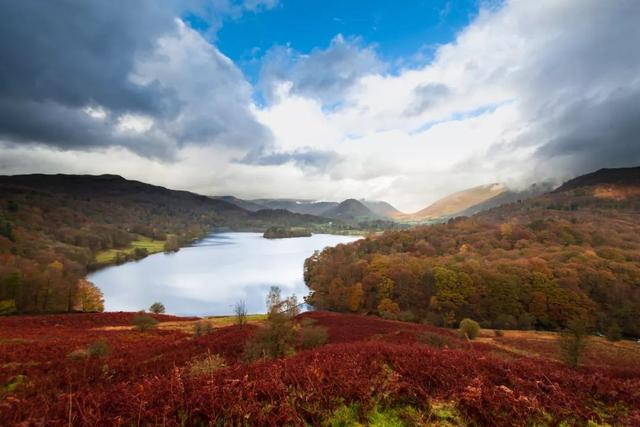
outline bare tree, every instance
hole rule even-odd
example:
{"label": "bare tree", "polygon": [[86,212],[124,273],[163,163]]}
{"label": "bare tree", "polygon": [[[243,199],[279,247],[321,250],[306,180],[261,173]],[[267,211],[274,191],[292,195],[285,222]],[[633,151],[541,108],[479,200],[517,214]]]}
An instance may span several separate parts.
{"label": "bare tree", "polygon": [[247,312],[246,305],[244,300],[239,300],[234,307],[234,311],[236,319],[236,324],[243,328],[246,323],[247,323]]}

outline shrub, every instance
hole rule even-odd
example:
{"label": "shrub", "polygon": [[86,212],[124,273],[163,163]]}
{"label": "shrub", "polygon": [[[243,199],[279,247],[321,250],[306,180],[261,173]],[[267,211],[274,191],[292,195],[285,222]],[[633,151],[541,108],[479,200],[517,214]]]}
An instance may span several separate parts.
{"label": "shrub", "polygon": [[398,313],[397,318],[398,320],[406,322],[414,322],[415,320],[415,315],[409,310],[405,310]]}
{"label": "shrub", "polygon": [[498,329],[497,329],[495,330],[494,331],[494,335],[497,337],[502,337],[504,336],[504,332],[502,330]]}
{"label": "shrub", "polygon": [[459,329],[461,333],[469,339],[473,340],[479,335],[480,329],[480,325],[475,321],[468,318],[464,318],[460,323]]}
{"label": "shrub", "polygon": [[622,338],[622,330],[618,325],[617,323],[612,323],[607,329],[605,334],[606,338],[610,341],[620,341]]}
{"label": "shrub", "polygon": [[137,330],[142,332],[157,328],[158,321],[154,318],[148,315],[144,314],[139,314],[134,316],[131,323]]}
{"label": "shrub", "polygon": [[327,329],[323,327],[319,326],[308,326],[301,328],[299,333],[300,343],[301,348],[305,349],[309,349],[320,346],[325,344],[328,338]]}
{"label": "shrub", "polygon": [[561,357],[569,367],[576,368],[579,364],[587,344],[588,336],[588,329],[587,322],[583,319],[577,319],[569,320],[566,331],[561,335],[560,342]]}
{"label": "shrub", "polygon": [[149,309],[150,312],[156,314],[160,314],[165,313],[165,307],[162,303],[158,302],[156,302],[152,304]]}
{"label": "shrub", "polygon": [[243,299],[234,306],[234,311],[236,324],[242,327],[247,323],[247,312],[246,305]]}
{"label": "shrub", "polygon": [[210,376],[215,372],[226,367],[227,367],[226,361],[221,355],[208,353],[206,355],[196,358],[188,364],[189,374],[195,377]]}
{"label": "shrub", "polygon": [[438,334],[425,332],[417,336],[418,342],[437,348],[442,348],[448,346],[449,340],[442,336]]}
{"label": "shrub", "polygon": [[16,313],[17,311],[15,300],[11,299],[9,300],[0,300],[0,315],[8,315]]}
{"label": "shrub", "polygon": [[295,334],[292,321],[287,314],[279,313],[271,313],[264,326],[258,330],[245,346],[244,355],[245,359],[250,361],[262,358],[276,358],[294,353]]}
{"label": "shrub", "polygon": [[207,320],[200,320],[202,321],[197,321],[194,325],[194,336],[198,337],[201,336],[209,334],[213,331],[213,325],[211,321]]}
{"label": "shrub", "polygon": [[87,352],[89,357],[103,357],[108,355],[110,351],[110,347],[108,342],[103,340],[99,340],[90,344],[87,348]]}

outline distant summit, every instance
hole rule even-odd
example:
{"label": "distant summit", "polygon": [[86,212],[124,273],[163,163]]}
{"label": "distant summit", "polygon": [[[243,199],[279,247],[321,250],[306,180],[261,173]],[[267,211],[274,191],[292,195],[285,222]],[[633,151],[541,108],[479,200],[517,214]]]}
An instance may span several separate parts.
{"label": "distant summit", "polygon": [[412,221],[424,221],[447,217],[455,216],[469,208],[492,198],[508,190],[504,184],[497,183],[478,186],[457,192],[441,199],[421,210],[412,214],[402,214],[397,216],[397,219]]}
{"label": "distant summit", "polygon": [[380,219],[380,217],[358,200],[354,199],[347,199],[336,206],[329,209],[322,213],[322,216],[340,220],[348,222],[361,221]]}

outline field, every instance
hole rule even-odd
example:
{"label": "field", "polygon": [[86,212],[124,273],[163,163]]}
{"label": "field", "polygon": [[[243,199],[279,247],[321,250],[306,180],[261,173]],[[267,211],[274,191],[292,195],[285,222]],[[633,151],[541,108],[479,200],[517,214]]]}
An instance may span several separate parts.
{"label": "field", "polygon": [[[229,324],[230,318],[213,319],[213,333],[195,337],[191,331],[197,319],[159,315],[160,328],[142,333],[129,326],[134,313],[76,314],[0,318],[0,419],[7,425],[254,425],[259,426],[302,425],[488,425],[587,425],[640,425],[640,345],[628,341],[613,345],[595,337],[587,352],[586,364],[573,371],[557,361],[555,335],[535,332],[506,332],[503,337],[495,337],[492,331],[483,331],[479,339],[469,342],[451,330],[356,315],[315,312],[299,315],[298,320],[309,318],[328,330],[328,344],[311,350],[299,350],[286,358],[245,363],[242,357],[244,344],[261,325],[258,317],[243,328]],[[197,375],[192,367],[204,360],[215,360],[215,368]],[[78,357],[86,349],[101,349],[92,356]]]}
{"label": "field", "polygon": [[141,248],[146,250],[148,254],[162,252],[164,249],[165,241],[155,240],[140,235],[138,239],[133,241],[129,247],[121,249],[112,249],[101,251],[96,254],[95,260],[97,264],[109,264],[114,262],[119,254],[132,255],[136,248]]}

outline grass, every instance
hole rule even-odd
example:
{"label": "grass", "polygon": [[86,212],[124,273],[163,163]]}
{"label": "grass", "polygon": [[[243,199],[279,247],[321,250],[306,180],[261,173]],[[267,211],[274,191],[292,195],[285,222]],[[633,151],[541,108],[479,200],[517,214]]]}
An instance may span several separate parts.
{"label": "grass", "polygon": [[99,264],[108,264],[113,262],[119,253],[130,254],[137,248],[145,248],[149,254],[156,253],[164,251],[164,247],[165,241],[155,240],[140,235],[139,238],[133,241],[128,247],[121,249],[110,249],[98,252],[95,257],[95,261]]}
{"label": "grass", "polygon": [[[225,326],[232,325],[236,323],[236,316],[232,315],[230,316],[207,316],[206,319],[211,320],[215,326]],[[247,317],[247,323],[254,323],[261,322],[267,319],[267,314],[249,314],[245,317]]]}

